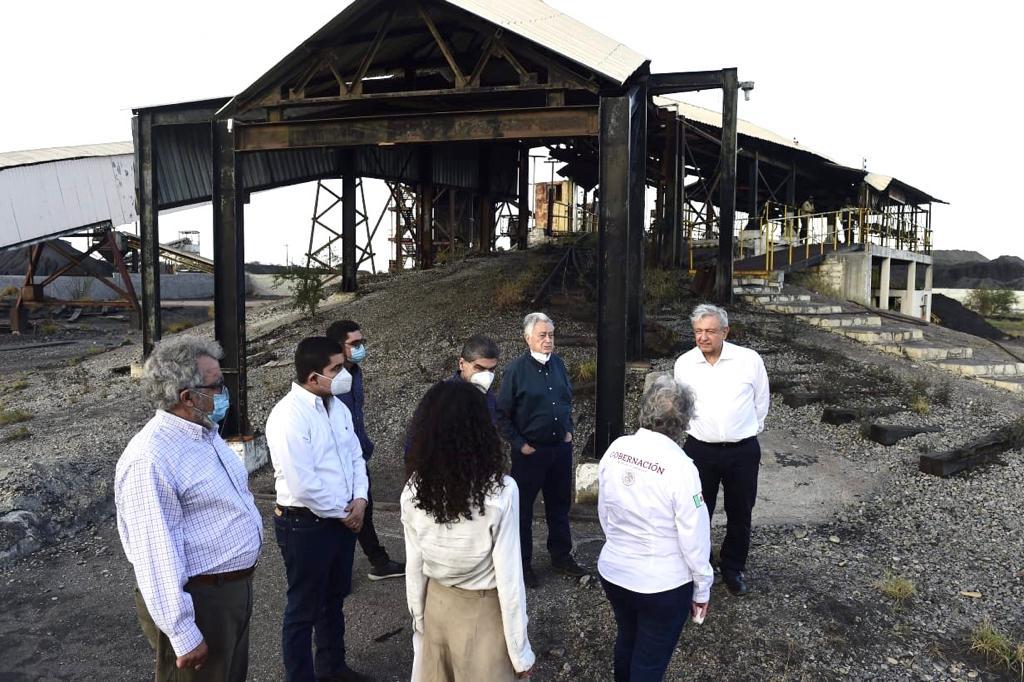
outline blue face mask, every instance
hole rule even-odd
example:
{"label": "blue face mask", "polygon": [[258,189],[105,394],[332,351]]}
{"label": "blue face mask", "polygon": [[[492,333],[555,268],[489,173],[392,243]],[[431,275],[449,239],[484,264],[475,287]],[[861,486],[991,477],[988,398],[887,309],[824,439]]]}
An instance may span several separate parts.
{"label": "blue face mask", "polygon": [[225,387],[221,392],[213,396],[214,407],[212,412],[206,415],[211,422],[216,423],[220,423],[226,416],[230,403],[229,390]]}
{"label": "blue face mask", "polygon": [[352,353],[350,360],[353,364],[359,364],[366,358],[367,352],[365,345],[366,344],[362,344],[353,348]]}

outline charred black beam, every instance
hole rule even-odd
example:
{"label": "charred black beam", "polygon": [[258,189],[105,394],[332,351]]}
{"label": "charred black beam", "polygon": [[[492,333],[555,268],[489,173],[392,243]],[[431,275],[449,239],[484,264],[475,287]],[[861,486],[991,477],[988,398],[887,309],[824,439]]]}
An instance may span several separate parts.
{"label": "charred black beam", "polygon": [[737,127],[738,81],[737,70],[733,68],[723,70],[722,86],[723,90],[722,138],[720,164],[719,203],[719,252],[716,276],[716,300],[721,304],[726,305],[732,303],[733,247],[733,232],[735,220],[737,157]]}
{"label": "charred black beam", "polygon": [[648,81],[648,91],[651,96],[685,92],[691,92],[712,89],[717,89],[723,87],[725,70],[717,70],[713,71],[699,71],[650,74]]}
{"label": "charred black beam", "polygon": [[418,150],[418,159],[420,182],[418,186],[419,218],[418,231],[418,264],[420,269],[429,269],[433,267],[434,261],[434,223],[433,208],[435,196],[435,188],[433,180],[433,160],[432,149],[428,146]]}
{"label": "charred black beam", "polygon": [[343,167],[342,196],[342,292],[355,292],[358,288],[357,276],[356,193],[356,178],[350,153],[345,153],[342,160]]}
{"label": "charred black beam", "polygon": [[530,219],[529,202],[529,144],[520,146],[518,180],[518,221],[519,226],[518,237],[518,250],[525,251],[528,247],[529,223]]}
{"label": "charred black beam", "polygon": [[647,107],[649,99],[646,79],[642,79],[630,91],[630,139],[629,176],[631,184],[629,202],[628,248],[626,252],[627,264],[627,319],[626,360],[639,360],[643,354],[644,299],[643,282],[644,260],[644,225],[646,217],[645,199],[646,193],[647,129]]}
{"label": "charred black beam", "polygon": [[483,141],[499,139],[531,139],[596,136],[598,132],[598,108],[589,106],[503,111],[462,112],[443,114],[366,117],[343,119],[274,122],[238,125],[235,134],[237,151],[249,151],[366,145],[469,141]]}
{"label": "charred black beam", "polygon": [[157,160],[153,134],[154,130],[151,115],[144,112],[133,117],[133,128],[136,175],[136,194],[140,228],[141,252],[141,280],[143,297],[141,315],[143,343],[143,356],[148,357],[162,333],[160,298],[159,249],[159,218],[157,188]]}
{"label": "charred black beam", "polygon": [[231,404],[221,432],[224,438],[251,436],[251,430],[247,409],[247,390],[243,205],[242,201],[240,160],[234,149],[234,134],[226,120],[213,123],[213,203],[215,336],[225,352],[221,364],[225,383],[231,395]]}
{"label": "charred black beam", "polygon": [[633,212],[629,206],[637,185],[631,177],[631,171],[643,162],[646,149],[634,147],[633,142],[639,135],[640,117],[634,117],[639,90],[634,86],[624,95],[602,97],[600,107],[600,183],[598,261],[598,354],[595,435],[595,456],[602,456],[610,443],[624,431],[627,295],[627,259],[621,255],[627,252]]}

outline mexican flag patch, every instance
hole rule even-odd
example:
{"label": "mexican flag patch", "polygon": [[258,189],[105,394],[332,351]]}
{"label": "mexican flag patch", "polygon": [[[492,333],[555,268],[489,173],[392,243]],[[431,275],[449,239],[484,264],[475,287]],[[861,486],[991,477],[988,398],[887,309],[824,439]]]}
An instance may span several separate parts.
{"label": "mexican flag patch", "polygon": [[698,510],[703,504],[703,497],[701,492],[697,494],[693,495],[693,499],[695,506]]}

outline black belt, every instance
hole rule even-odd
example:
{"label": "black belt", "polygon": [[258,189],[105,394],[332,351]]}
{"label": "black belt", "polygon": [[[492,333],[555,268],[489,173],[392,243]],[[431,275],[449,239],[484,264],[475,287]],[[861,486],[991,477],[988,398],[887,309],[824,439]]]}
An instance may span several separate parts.
{"label": "black belt", "polygon": [[294,517],[312,519],[321,519],[308,508],[277,505],[275,507],[275,515],[283,517]]}
{"label": "black belt", "polygon": [[203,574],[190,577],[186,584],[194,583],[219,586],[226,582],[231,582],[241,580],[247,578],[253,574],[259,562],[251,567],[244,569],[215,574]]}
{"label": "black belt", "polygon": [[724,448],[744,445],[752,441],[756,441],[756,436],[751,436],[735,442],[709,442],[703,441],[689,434],[688,438],[701,445],[714,448]]}

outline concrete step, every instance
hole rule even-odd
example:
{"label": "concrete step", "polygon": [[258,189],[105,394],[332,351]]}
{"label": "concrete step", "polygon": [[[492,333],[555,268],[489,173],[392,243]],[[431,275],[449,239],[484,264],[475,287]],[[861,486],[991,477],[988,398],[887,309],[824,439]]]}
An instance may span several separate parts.
{"label": "concrete step", "polygon": [[797,304],[765,304],[764,308],[771,311],[786,314],[798,315],[831,314],[842,313],[842,308],[838,305],[811,304],[807,305]]}
{"label": "concrete step", "polygon": [[881,318],[876,315],[846,315],[834,317],[824,316],[797,315],[797,319],[803,322],[816,326],[832,330],[855,327],[860,328],[878,327],[881,326]]}
{"label": "concrete step", "polygon": [[782,294],[741,294],[742,298],[749,303],[761,305],[773,304],[774,303],[781,304],[810,302],[811,298],[810,295]]}
{"label": "concrete step", "polygon": [[1017,362],[1003,363],[991,363],[974,359],[950,359],[933,363],[938,367],[948,371],[967,376],[994,378],[1024,376],[1024,363]]}
{"label": "concrete step", "polygon": [[923,339],[922,330],[914,329],[897,329],[881,327],[877,329],[868,329],[848,328],[839,330],[838,333],[862,343],[870,345],[899,344],[903,342]]}
{"label": "concrete step", "polygon": [[978,380],[987,384],[1016,393],[1024,393],[1024,376],[1005,376],[1000,378],[984,377],[978,377]]}
{"label": "concrete step", "polygon": [[969,359],[973,357],[973,348],[964,346],[940,346],[925,340],[920,340],[900,344],[902,354],[913,360],[922,361],[927,361],[961,359]]}
{"label": "concrete step", "polygon": [[781,285],[774,287],[750,286],[734,286],[733,293],[736,297],[737,296],[778,295],[782,289]]}
{"label": "concrete step", "polygon": [[733,284],[741,286],[747,285],[762,286],[768,285],[775,286],[782,286],[782,273],[777,273],[767,277],[759,276],[741,276],[733,278]]}

